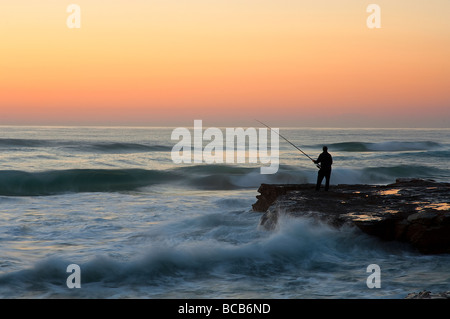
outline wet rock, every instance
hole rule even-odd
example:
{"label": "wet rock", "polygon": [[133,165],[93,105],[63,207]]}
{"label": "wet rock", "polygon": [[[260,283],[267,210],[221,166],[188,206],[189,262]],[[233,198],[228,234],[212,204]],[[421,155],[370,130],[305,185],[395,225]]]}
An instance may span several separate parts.
{"label": "wet rock", "polygon": [[333,186],[328,192],[322,191],[316,192],[313,184],[284,184],[280,185],[262,184],[259,189],[258,201],[252,206],[254,211],[263,213],[260,222],[260,226],[270,229],[276,226],[279,215],[284,213],[293,216],[308,216],[325,221],[337,227],[347,224],[353,224],[366,233],[380,238],[384,240],[395,240],[409,243],[424,254],[450,253],[450,184],[420,179],[399,179],[395,183],[387,185],[341,185]]}

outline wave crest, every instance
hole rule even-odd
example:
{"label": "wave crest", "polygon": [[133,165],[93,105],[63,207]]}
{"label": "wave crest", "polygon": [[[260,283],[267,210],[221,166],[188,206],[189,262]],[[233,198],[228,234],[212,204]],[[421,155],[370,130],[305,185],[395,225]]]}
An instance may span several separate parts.
{"label": "wave crest", "polygon": [[349,152],[388,152],[411,151],[435,150],[443,146],[438,143],[430,141],[407,142],[397,141],[390,141],[388,142],[371,143],[367,142],[346,142],[330,144],[329,146],[330,150],[342,151]]}
{"label": "wave crest", "polygon": [[69,170],[37,172],[11,171],[0,171],[0,195],[7,196],[33,196],[52,195],[64,193],[79,192],[107,192],[131,190],[161,182],[174,179],[176,176],[165,171],[134,169],[73,169]]}
{"label": "wave crest", "polygon": [[[202,190],[219,190],[256,189],[263,183],[274,184],[303,184],[316,182],[317,174],[315,170],[286,166],[281,166],[277,174],[268,175],[260,174],[260,167],[245,167],[226,165],[206,165],[180,167],[165,170],[127,169],[77,169],[36,172],[14,171],[0,171],[0,196],[44,196],[68,193],[95,192],[109,192],[132,191],[153,185],[170,183]],[[403,165],[388,167],[371,167],[352,169],[337,167],[333,169],[331,184],[392,183],[398,178],[426,178],[437,179],[447,176],[444,170],[422,165]]]}
{"label": "wave crest", "polygon": [[69,141],[49,140],[27,139],[16,139],[4,138],[0,140],[0,148],[46,148],[61,148],[69,151],[99,153],[124,153],[147,152],[168,152],[172,150],[172,147],[161,145],[150,145],[137,143],[123,142],[109,142]]}

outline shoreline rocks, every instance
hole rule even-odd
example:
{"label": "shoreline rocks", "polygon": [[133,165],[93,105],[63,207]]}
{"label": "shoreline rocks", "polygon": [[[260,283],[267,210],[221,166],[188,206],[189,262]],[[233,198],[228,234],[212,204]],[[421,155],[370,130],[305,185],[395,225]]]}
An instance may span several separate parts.
{"label": "shoreline rocks", "polygon": [[261,184],[256,203],[252,205],[253,211],[263,213],[259,224],[267,229],[275,228],[279,214],[283,213],[296,217],[307,216],[322,220],[334,226],[339,227],[345,224],[353,224],[364,232],[387,241],[397,241],[409,243],[423,254],[431,254],[450,253],[450,183],[442,183],[431,180],[415,179],[398,179],[395,183],[387,185],[340,185],[332,186],[328,192],[322,191],[317,192],[313,184]]}

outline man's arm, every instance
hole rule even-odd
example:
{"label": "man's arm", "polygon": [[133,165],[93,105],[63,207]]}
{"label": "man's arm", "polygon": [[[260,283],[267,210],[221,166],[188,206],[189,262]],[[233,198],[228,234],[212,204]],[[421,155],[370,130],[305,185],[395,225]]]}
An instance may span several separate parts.
{"label": "man's arm", "polygon": [[314,163],[317,164],[321,162],[322,160],[322,154],[320,154],[317,160],[313,160]]}

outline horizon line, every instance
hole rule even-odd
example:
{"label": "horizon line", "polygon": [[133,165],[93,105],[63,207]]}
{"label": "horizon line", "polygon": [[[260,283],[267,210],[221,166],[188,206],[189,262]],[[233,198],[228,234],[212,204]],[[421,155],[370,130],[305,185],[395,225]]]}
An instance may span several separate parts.
{"label": "horizon line", "polygon": [[[7,127],[37,127],[41,128],[45,127],[54,128],[75,128],[79,127],[94,128],[166,128],[189,127],[193,128],[193,125],[188,126],[172,125],[146,125],[138,124],[140,125],[124,124],[1,124],[0,122],[0,127],[6,128]],[[450,127],[442,127],[438,126],[432,127],[419,127],[417,126],[413,127],[403,126],[399,127],[381,126],[357,126],[353,127],[331,126],[298,126],[286,125],[280,126],[274,125],[272,126],[277,128],[294,129],[342,129],[346,130],[353,129],[450,129]],[[241,125],[235,126],[229,125],[211,126],[206,125],[205,127],[215,127],[219,128],[236,127],[245,127]],[[249,127],[259,127],[260,125],[256,126],[246,126]]]}

